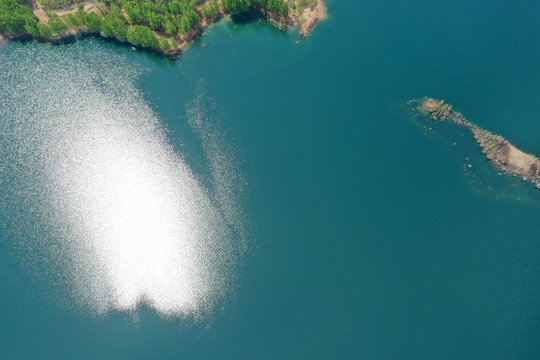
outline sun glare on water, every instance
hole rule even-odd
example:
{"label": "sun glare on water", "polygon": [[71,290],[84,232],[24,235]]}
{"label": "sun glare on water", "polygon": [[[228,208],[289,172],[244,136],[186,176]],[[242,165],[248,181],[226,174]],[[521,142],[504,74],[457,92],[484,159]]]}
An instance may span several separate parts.
{"label": "sun glare on water", "polygon": [[[12,154],[0,164],[6,169],[2,181],[7,182],[10,174],[21,184],[10,196],[3,194],[7,204],[36,197],[39,201],[31,201],[45,216],[61,243],[59,257],[69,256],[69,270],[74,296],[100,314],[112,309],[133,310],[143,301],[165,316],[201,316],[231,287],[234,265],[244,246],[239,216],[240,206],[232,194],[219,190],[235,188],[232,184],[223,182],[238,181],[238,170],[231,161],[222,163],[209,162],[209,174],[218,175],[211,181],[212,189],[202,184],[181,155],[171,144],[157,117],[146,104],[133,84],[133,73],[125,73],[126,61],[109,60],[105,66],[92,57],[89,63],[69,59],[58,62],[54,55],[37,52],[42,65],[36,67],[29,54],[22,51],[20,64],[9,64],[20,79],[1,79],[4,95],[6,105],[0,112],[2,123],[2,151]],[[188,114],[196,126],[207,158],[212,158],[212,151],[233,159],[230,147],[223,148],[224,141],[203,136],[211,127],[191,104]],[[23,169],[15,169],[14,162],[23,162]],[[36,169],[42,175],[35,177],[28,169]],[[77,79],[68,76],[75,72],[81,75]],[[33,86],[20,88],[25,81]],[[21,107],[20,95],[26,99]]]}

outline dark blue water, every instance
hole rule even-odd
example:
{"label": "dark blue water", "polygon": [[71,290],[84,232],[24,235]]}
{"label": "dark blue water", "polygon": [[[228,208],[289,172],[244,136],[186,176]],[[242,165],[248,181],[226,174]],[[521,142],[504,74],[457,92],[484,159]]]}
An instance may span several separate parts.
{"label": "dark blue water", "polygon": [[[84,59],[91,51],[106,56],[126,70],[137,69],[133,78],[142,100],[168,129],[167,136],[203,184],[212,187],[211,166],[192,123],[193,101],[198,101],[195,111],[216,126],[236,159],[234,164],[245,184],[242,204],[247,226],[247,249],[228,284],[235,290],[218,299],[213,309],[196,320],[189,317],[163,319],[151,305],[140,305],[136,313],[113,310],[96,316],[74,305],[69,273],[64,280],[50,273],[49,259],[37,259],[32,250],[21,250],[14,226],[31,223],[31,215],[26,214],[22,223],[16,222],[12,197],[4,208],[0,263],[0,359],[31,358],[374,359],[536,359],[540,354],[540,193],[521,180],[497,175],[497,170],[484,160],[468,133],[452,127],[430,127],[430,123],[412,118],[404,105],[409,99],[430,96],[444,99],[476,124],[506,137],[518,147],[540,156],[540,125],[537,114],[540,104],[540,47],[538,23],[540,4],[530,1],[512,3],[414,1],[401,4],[334,0],[328,3],[329,18],[299,43],[296,32],[282,33],[263,22],[235,26],[227,21],[214,27],[179,60],[172,61],[91,38],[61,47],[34,43],[2,45],[2,61],[15,63],[21,58],[29,60],[34,52],[54,63],[62,58]],[[106,79],[125,79],[124,70],[111,73],[94,59],[89,66],[97,78],[102,70]],[[2,107],[30,98],[24,88],[19,98],[2,96]],[[46,241],[35,235],[29,243],[38,248]],[[14,185],[3,179],[2,187]]]}

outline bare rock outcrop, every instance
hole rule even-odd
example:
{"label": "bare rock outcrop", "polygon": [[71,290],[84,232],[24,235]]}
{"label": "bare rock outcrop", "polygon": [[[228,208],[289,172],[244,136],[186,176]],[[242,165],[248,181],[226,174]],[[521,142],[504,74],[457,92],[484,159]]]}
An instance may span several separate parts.
{"label": "bare rock outcrop", "polygon": [[528,154],[517,148],[502,136],[494,134],[481,128],[465,119],[462,114],[453,110],[451,105],[445,104],[444,100],[438,100],[427,97],[421,100],[417,109],[422,113],[429,116],[434,120],[443,121],[452,121],[459,125],[467,127],[473,134],[482,151],[490,161],[505,173],[521,177],[525,180],[531,181],[536,187],[540,189],[540,159],[534,155]]}

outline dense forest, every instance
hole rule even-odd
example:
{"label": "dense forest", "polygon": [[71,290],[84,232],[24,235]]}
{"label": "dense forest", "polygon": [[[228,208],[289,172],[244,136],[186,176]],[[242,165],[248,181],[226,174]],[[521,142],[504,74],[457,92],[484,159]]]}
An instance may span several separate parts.
{"label": "dense forest", "polygon": [[22,1],[20,2],[16,0],[0,0],[0,31],[7,33],[19,33],[25,30],[27,26],[33,28],[37,27],[37,20],[29,6]]}
{"label": "dense forest", "polygon": [[[40,0],[39,5],[31,0],[0,0],[0,34],[28,34],[34,37],[47,39],[61,37],[70,32],[84,32],[93,33],[137,46],[158,49],[166,53],[177,48],[179,43],[189,41],[200,32],[202,21],[209,22],[226,13],[232,15],[247,11],[255,10],[278,19],[288,18],[290,9],[306,6],[315,0],[300,0],[287,2],[283,0],[222,0],[220,4],[215,0],[100,0],[91,11],[85,11],[82,3],[77,3],[73,0]],[[47,14],[48,22],[39,22],[32,11],[39,7]],[[57,12],[62,9],[67,10],[75,8],[73,11],[67,11],[60,17]]]}

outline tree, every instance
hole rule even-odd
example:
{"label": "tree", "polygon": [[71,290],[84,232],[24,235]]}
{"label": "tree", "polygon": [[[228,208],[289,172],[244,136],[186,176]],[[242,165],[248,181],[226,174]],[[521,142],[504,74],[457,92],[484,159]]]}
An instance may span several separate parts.
{"label": "tree", "polygon": [[173,36],[177,34],[178,30],[176,26],[172,20],[166,20],[164,25],[164,29],[167,35],[169,36]]}
{"label": "tree", "polygon": [[223,0],[221,4],[226,11],[231,14],[235,14],[252,9],[257,9],[263,12],[268,11],[275,13],[281,13],[284,17],[288,16],[288,4],[281,0]]}
{"label": "tree", "polygon": [[220,8],[217,2],[217,0],[212,0],[210,7],[213,14],[214,15],[218,14],[220,10]]}
{"label": "tree", "polygon": [[26,24],[24,27],[27,32],[32,36],[35,37],[39,37],[40,35],[39,30],[37,26],[37,21],[34,19],[27,19]]}
{"label": "tree", "polygon": [[148,14],[148,21],[150,28],[152,28],[154,30],[160,30],[162,26],[164,20],[162,16],[156,13],[151,12],[149,13]]}
{"label": "tree", "polygon": [[200,19],[196,12],[195,11],[191,9],[186,12],[182,17],[180,21],[180,23],[179,30],[181,34],[186,35],[200,23]]}
{"label": "tree", "polygon": [[250,0],[223,0],[222,3],[223,8],[229,13],[232,14],[236,14],[250,9],[252,4],[251,4]]}
{"label": "tree", "polygon": [[64,35],[68,28],[63,19],[58,17],[56,18],[49,19],[48,24],[53,34],[62,35]]}
{"label": "tree", "polygon": [[110,10],[105,19],[101,23],[101,34],[106,37],[113,37],[122,42],[126,42],[128,27],[125,22],[125,18],[120,9],[117,5],[112,5]]}
{"label": "tree", "polygon": [[112,29],[112,36],[113,36],[118,40],[124,43],[127,39],[128,26],[126,25],[123,16],[122,18],[114,16],[110,16],[110,13],[106,20],[107,25]]}
{"label": "tree", "polygon": [[40,36],[45,37],[51,37],[52,35],[52,31],[48,24],[38,23],[37,26]]}
{"label": "tree", "polygon": [[218,14],[219,12],[219,5],[218,5],[216,0],[214,0],[201,7],[201,11],[200,9],[201,15],[205,18],[212,17]]}
{"label": "tree", "polygon": [[67,14],[67,15],[63,17],[64,21],[68,27],[68,28],[73,29],[78,27],[81,26],[81,22],[79,21],[77,17],[72,14]]}
{"label": "tree", "polygon": [[159,42],[155,35],[153,31],[147,27],[139,25],[135,25],[128,31],[127,35],[127,39],[131,44],[140,46],[145,47],[157,48],[159,46]]}
{"label": "tree", "polygon": [[46,10],[56,10],[68,8],[70,6],[76,1],[72,0],[40,0],[40,2]]}
{"label": "tree", "polygon": [[162,36],[159,40],[159,46],[162,51],[166,53],[169,52],[170,48],[170,46],[169,42],[166,38]]}
{"label": "tree", "polygon": [[131,24],[136,25],[146,25],[148,24],[146,18],[140,5],[132,1],[127,1],[129,2],[124,3],[124,9],[126,13]]}
{"label": "tree", "polygon": [[29,24],[33,24],[32,20],[35,21],[35,17],[29,7],[21,4],[15,0],[0,0],[0,31],[13,34],[17,34],[26,30],[25,26]]}
{"label": "tree", "polygon": [[107,19],[104,21],[102,21],[100,35],[107,38],[110,37],[114,37],[114,32],[112,22]]}
{"label": "tree", "polygon": [[85,13],[82,23],[87,26],[89,31],[95,33],[100,33],[101,28],[101,24],[103,20],[103,18],[99,15],[93,12],[89,12],[91,13]]}
{"label": "tree", "polygon": [[179,1],[175,0],[168,2],[168,7],[171,14],[176,15],[181,14],[181,5]]}
{"label": "tree", "polygon": [[178,44],[174,37],[172,37],[171,40],[171,47],[172,49],[176,49],[178,48]]}
{"label": "tree", "polygon": [[288,5],[288,4],[284,2],[283,2],[281,6],[281,13],[283,17],[287,17],[288,15],[288,10],[289,12]]}

